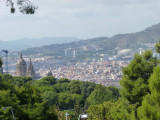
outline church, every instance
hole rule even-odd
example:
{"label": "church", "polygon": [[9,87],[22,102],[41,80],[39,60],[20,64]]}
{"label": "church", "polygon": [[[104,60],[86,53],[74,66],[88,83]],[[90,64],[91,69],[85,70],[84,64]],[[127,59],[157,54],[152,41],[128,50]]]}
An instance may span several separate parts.
{"label": "church", "polygon": [[16,67],[16,75],[18,76],[27,77],[25,76],[35,78],[36,76],[35,77],[35,72],[33,67],[31,59],[30,58],[29,64],[27,69],[27,65],[25,61],[22,56],[22,54],[21,54],[17,62]]}

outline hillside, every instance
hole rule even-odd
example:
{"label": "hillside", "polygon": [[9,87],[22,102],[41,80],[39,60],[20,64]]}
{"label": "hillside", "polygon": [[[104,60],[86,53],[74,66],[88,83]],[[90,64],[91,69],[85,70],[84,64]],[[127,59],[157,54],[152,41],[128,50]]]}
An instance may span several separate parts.
{"label": "hillside", "polygon": [[0,41],[0,49],[16,50],[20,50],[28,48],[39,47],[46,45],[55,44],[61,44],[77,41],[78,41],[80,40],[74,37],[46,37],[44,38],[25,38],[17,40],[4,41]]}
{"label": "hillside", "polygon": [[[146,43],[154,43],[160,40],[160,23],[158,24],[157,24],[145,29],[145,30],[139,32],[127,34],[118,34],[114,36],[109,38],[105,37],[102,37],[85,40],[78,41],[65,44],[54,44],[41,47],[34,48],[28,49],[25,51],[23,51],[24,53],[29,55],[32,54],[37,55],[35,54],[43,55],[62,56],[64,56],[64,50],[68,48],[72,48],[77,50],[81,56],[94,54],[99,53],[103,53],[112,54],[112,50],[113,50],[117,47],[124,49],[127,48],[131,48],[136,49],[137,45],[143,44]],[[83,50],[83,46],[84,48],[86,46],[91,48],[88,50]]]}

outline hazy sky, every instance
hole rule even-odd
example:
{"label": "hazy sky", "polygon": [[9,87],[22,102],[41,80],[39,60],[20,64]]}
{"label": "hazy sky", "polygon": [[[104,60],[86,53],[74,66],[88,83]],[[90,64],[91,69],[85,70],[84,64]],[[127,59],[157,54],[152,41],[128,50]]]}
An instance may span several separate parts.
{"label": "hazy sky", "polygon": [[121,33],[127,33],[136,32],[144,29],[154,24],[160,23],[160,0],[32,0],[32,2],[36,4],[39,8],[34,15],[24,15],[16,11],[16,14],[11,14],[9,7],[6,7],[5,3],[1,1],[0,4],[0,40],[10,40],[23,38],[27,37],[28,38],[53,37],[76,37],[84,39],[103,36],[107,36],[109,37]]}

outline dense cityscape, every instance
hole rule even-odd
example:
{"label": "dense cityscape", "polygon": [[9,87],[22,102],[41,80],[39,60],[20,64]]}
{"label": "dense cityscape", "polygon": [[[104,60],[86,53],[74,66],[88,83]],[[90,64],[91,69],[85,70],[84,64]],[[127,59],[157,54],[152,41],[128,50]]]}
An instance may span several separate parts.
{"label": "dense cityscape", "polygon": [[0,84],[0,120],[160,120],[160,21],[160,1],[158,0],[105,0],[14,0],[5,0],[0,2]]}
{"label": "dense cityscape", "polygon": [[[99,54],[100,57],[97,60],[96,58],[91,61],[80,61],[76,60],[76,57],[78,53],[73,49],[69,48],[71,49],[64,50],[64,56],[71,59],[74,58],[74,62],[68,59],[57,59],[53,56],[45,56],[39,57],[41,56],[35,57],[35,56],[31,58],[36,74],[36,79],[40,78],[45,77],[48,70],[51,69],[53,76],[58,79],[65,78],[72,80],[88,81],[93,82],[98,84],[102,84],[106,86],[115,86],[120,87],[119,80],[121,80],[122,72],[122,68],[128,65],[128,64],[134,56],[135,52],[136,53],[142,54],[144,50],[143,48],[139,48],[138,50],[126,49],[121,49],[117,48],[113,51],[114,55],[110,56],[106,54]],[[11,51],[9,54],[9,59],[8,63],[9,69],[9,73],[15,76],[16,76],[16,64],[19,58],[20,51]],[[149,49],[154,49],[154,44],[145,44],[146,48]],[[24,56],[25,61],[29,64],[30,59],[28,56]],[[155,52],[154,54],[153,52],[153,56],[158,57],[159,57],[159,54]],[[3,55],[3,59],[5,62],[5,55],[1,53],[2,57]],[[87,51],[86,46],[84,46],[85,50],[86,51]],[[4,71],[5,69],[5,63],[4,66]]]}

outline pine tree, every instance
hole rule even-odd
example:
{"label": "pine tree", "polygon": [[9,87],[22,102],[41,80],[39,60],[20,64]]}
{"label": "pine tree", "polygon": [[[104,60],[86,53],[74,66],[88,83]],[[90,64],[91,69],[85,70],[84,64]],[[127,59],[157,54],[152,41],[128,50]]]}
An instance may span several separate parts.
{"label": "pine tree", "polygon": [[151,93],[150,93],[144,97],[144,98],[142,102],[142,106],[138,108],[138,115],[141,120],[160,120],[160,98],[159,100],[160,96],[160,88],[159,90],[160,86],[160,66],[157,66],[154,70],[154,71],[149,80],[149,86]]}
{"label": "pine tree", "polygon": [[143,55],[135,54],[134,59],[132,60],[128,66],[123,69],[123,73],[122,80],[121,79],[120,83],[122,87],[121,92],[121,96],[125,98],[132,104],[138,103],[136,104],[141,105],[141,100],[142,102],[143,97],[149,93],[150,93],[150,91],[148,85],[148,80],[150,76],[153,72],[153,68],[157,65],[157,61],[156,58],[152,58],[153,54],[151,50],[146,50],[144,54]]}

